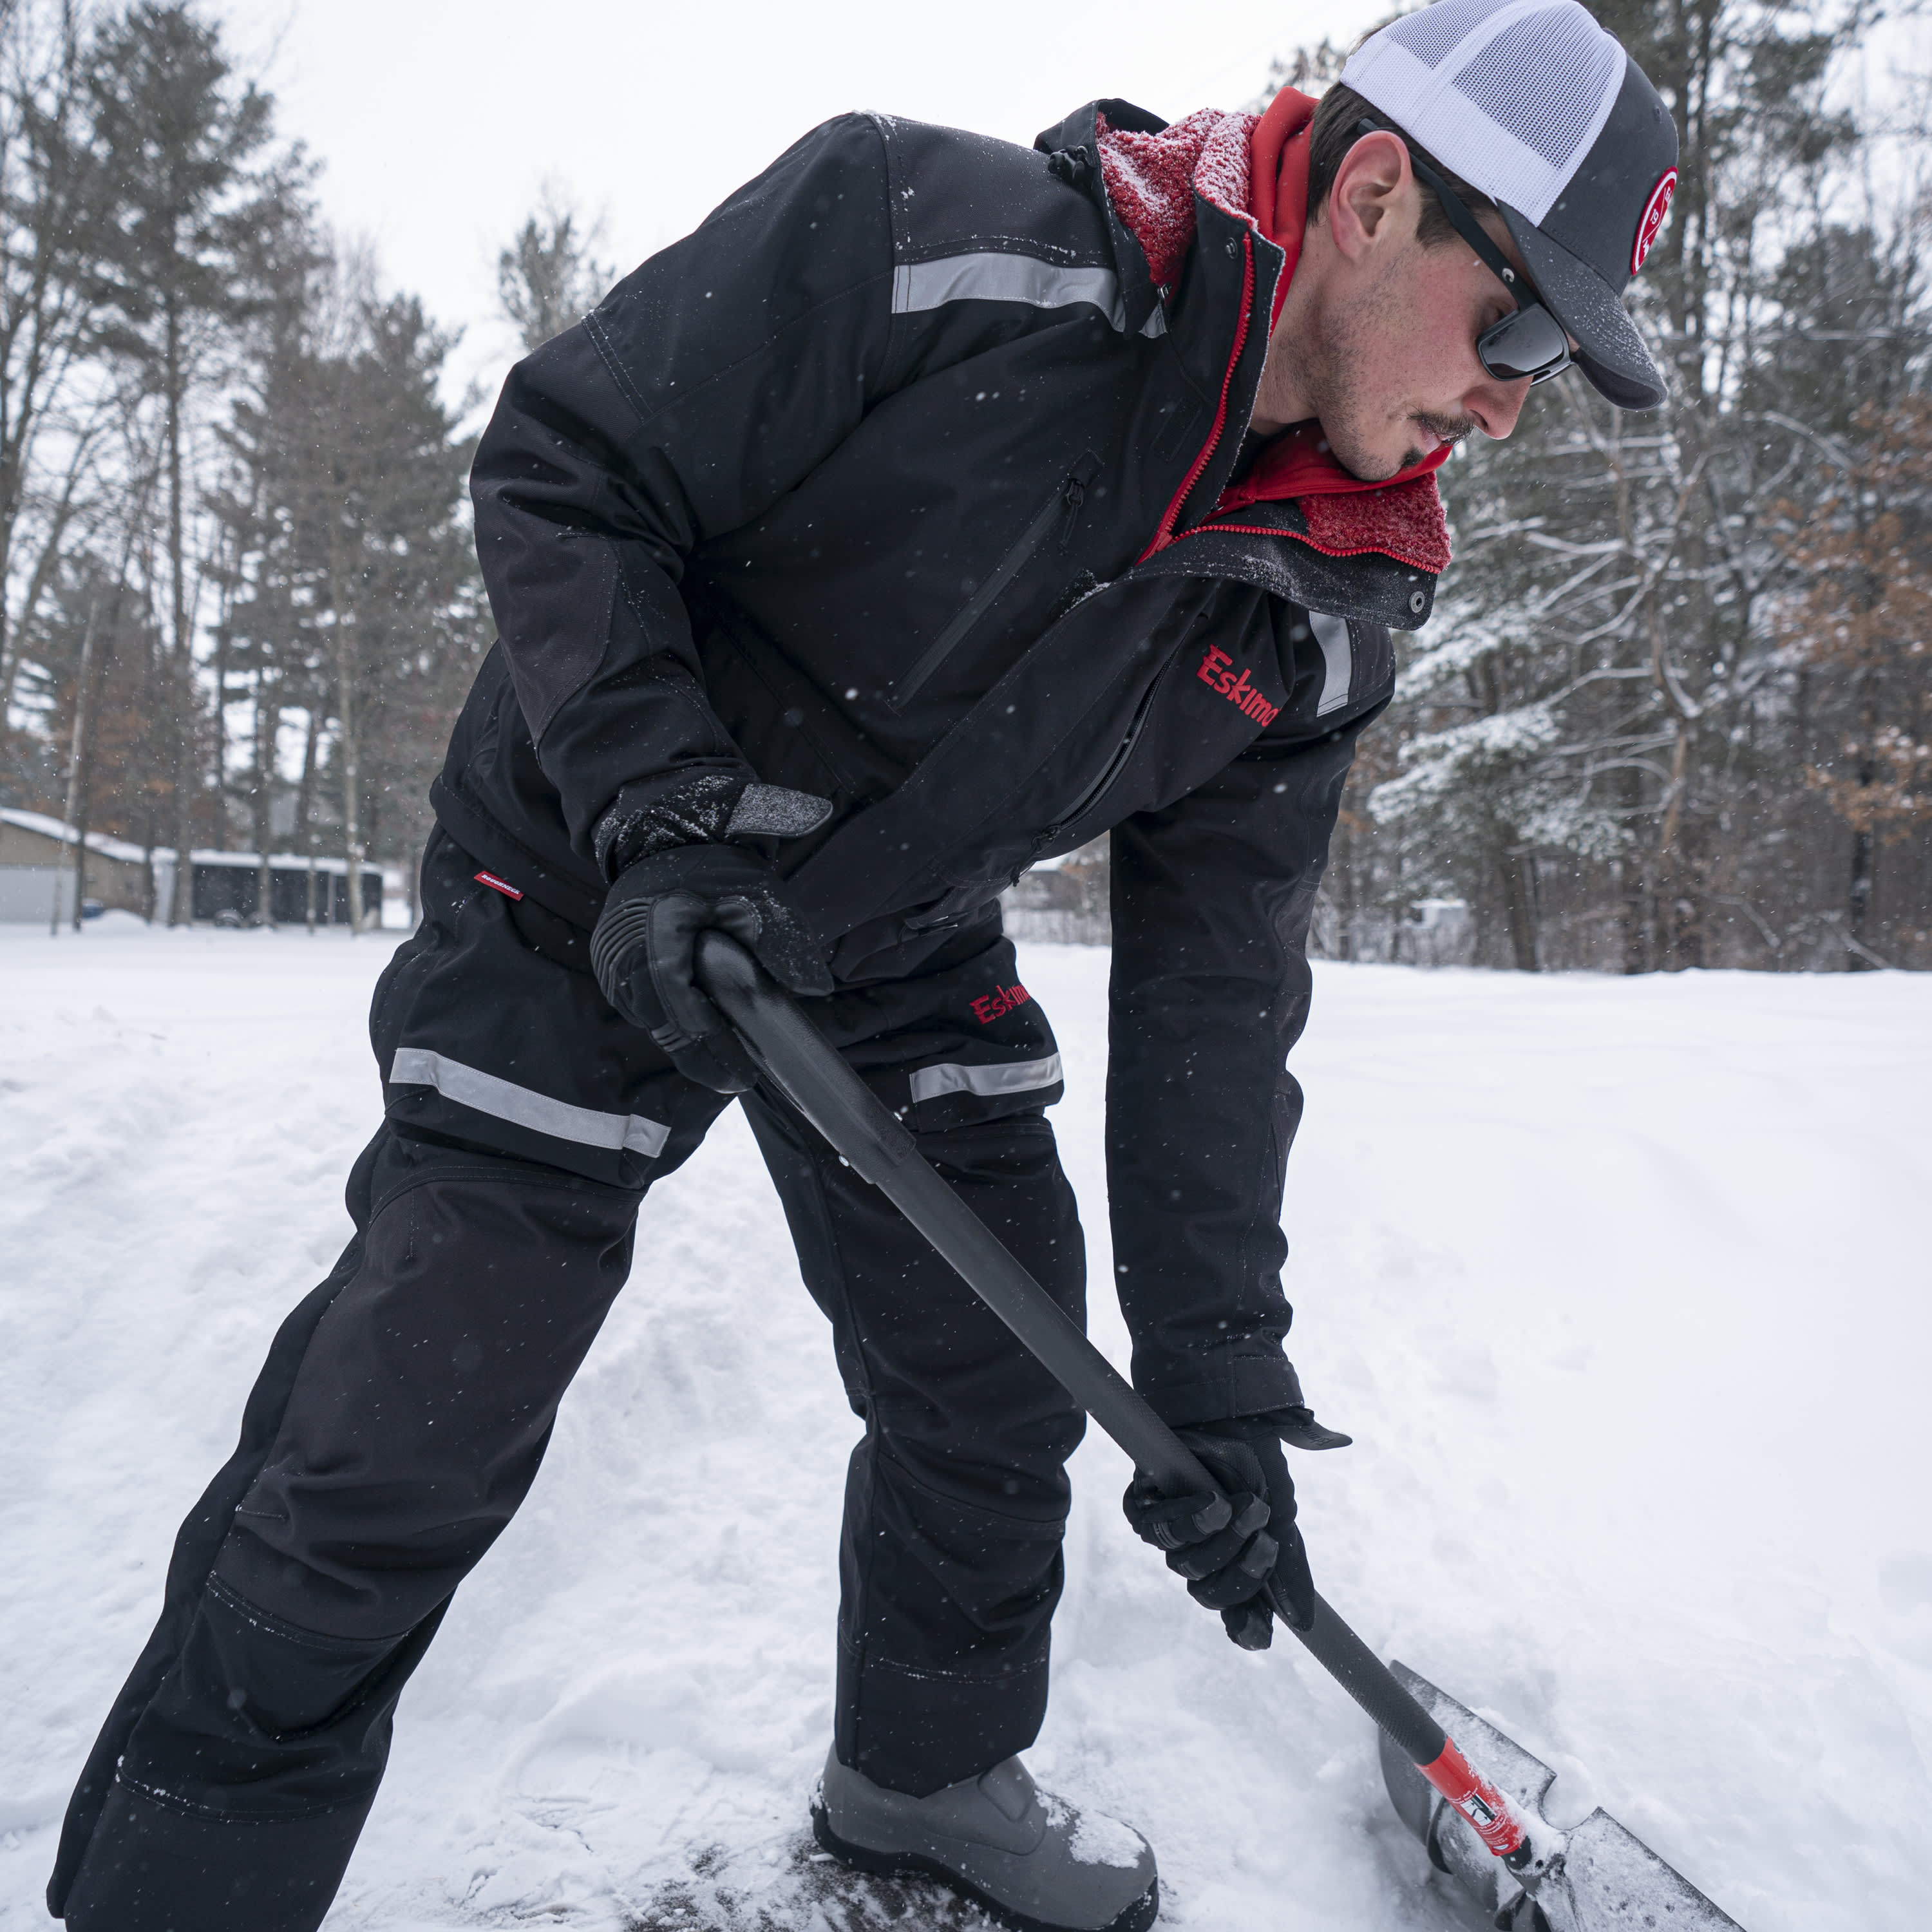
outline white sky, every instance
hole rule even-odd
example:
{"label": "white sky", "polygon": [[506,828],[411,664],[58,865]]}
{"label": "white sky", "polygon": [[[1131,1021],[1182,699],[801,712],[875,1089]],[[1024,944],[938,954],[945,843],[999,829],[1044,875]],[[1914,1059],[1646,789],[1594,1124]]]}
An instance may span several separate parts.
{"label": "white sky", "polygon": [[[1088,99],[1118,94],[1172,119],[1202,106],[1240,106],[1259,91],[1271,57],[1324,36],[1345,46],[1412,0],[207,0],[242,70],[260,79],[278,98],[280,128],[326,164],[317,188],[325,214],[344,239],[372,243],[386,285],[418,292],[438,322],[464,332],[451,364],[452,399],[476,380],[490,401],[517,346],[495,312],[495,256],[553,181],[566,204],[606,220],[601,257],[622,271],[681,233],[808,128],[836,113],[864,106],[971,128],[1023,143]],[[1850,83],[1884,98],[1932,65],[1932,35],[1913,20],[1880,29]]]}
{"label": "white sky", "polygon": [[1348,41],[1395,10],[1389,0],[1333,0],[1319,8],[1274,0],[841,0],[670,4],[646,0],[214,0],[238,63],[277,95],[281,127],[326,164],[318,187],[325,213],[342,234],[374,243],[386,284],[418,292],[439,321],[466,330],[452,370],[494,388],[514,345],[494,315],[494,259],[552,178],[569,202],[608,219],[603,257],[624,269],[681,233],[807,129],[835,113],[864,106],[970,128],[1022,142],[1089,98],[1123,95],[1170,119],[1202,106],[1240,106],[1264,82],[1270,57],[1324,34]]}

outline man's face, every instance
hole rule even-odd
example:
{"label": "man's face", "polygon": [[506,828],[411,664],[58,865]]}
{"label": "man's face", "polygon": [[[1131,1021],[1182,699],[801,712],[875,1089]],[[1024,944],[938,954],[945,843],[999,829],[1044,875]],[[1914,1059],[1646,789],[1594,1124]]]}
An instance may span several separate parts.
{"label": "man's face", "polygon": [[[1255,417],[1262,429],[1317,417],[1330,449],[1349,471],[1369,481],[1388,478],[1475,430],[1500,439],[1513,431],[1532,386],[1528,377],[1505,382],[1489,375],[1475,353],[1478,335],[1515,308],[1514,296],[1460,238],[1424,246],[1417,238],[1422,200],[1402,143],[1393,135],[1372,135],[1358,143],[1342,166],[1328,202],[1310,223],[1287,302],[1270,340]],[[1478,217],[1513,265],[1522,265],[1499,217],[1488,211]]]}
{"label": "man's face", "polygon": [[[1420,461],[1442,443],[1456,442],[1474,430],[1499,439],[1512,433],[1532,386],[1527,377],[1503,383],[1484,370],[1474,349],[1478,335],[1516,306],[1499,279],[1462,241],[1424,246],[1414,237],[1420,206],[1389,211],[1407,230],[1363,260],[1356,272],[1340,277],[1316,313],[1314,340],[1302,345],[1310,394],[1332,451],[1352,472],[1369,480],[1388,477]],[[1500,221],[1491,215],[1483,222],[1514,261],[1516,253]]]}

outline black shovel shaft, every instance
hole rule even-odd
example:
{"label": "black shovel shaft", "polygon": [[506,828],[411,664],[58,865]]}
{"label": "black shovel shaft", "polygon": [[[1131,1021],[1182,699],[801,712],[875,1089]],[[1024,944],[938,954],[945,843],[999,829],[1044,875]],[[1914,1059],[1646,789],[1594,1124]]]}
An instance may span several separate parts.
{"label": "black shovel shaft", "polygon": [[[1216,1487],[1208,1469],[919,1153],[910,1133],[853,1071],[798,1006],[734,939],[714,929],[699,936],[696,962],[702,987],[731,1022],[775,1084],[862,1178],[879,1187],[1071,1396],[1166,1495],[1207,1493]],[[1449,1742],[1445,1732],[1339,1615],[1318,1596],[1312,1628],[1295,1634],[1337,1682],[1419,1767],[1436,1764]],[[1283,1623],[1294,1628],[1283,1605],[1275,1603]]]}

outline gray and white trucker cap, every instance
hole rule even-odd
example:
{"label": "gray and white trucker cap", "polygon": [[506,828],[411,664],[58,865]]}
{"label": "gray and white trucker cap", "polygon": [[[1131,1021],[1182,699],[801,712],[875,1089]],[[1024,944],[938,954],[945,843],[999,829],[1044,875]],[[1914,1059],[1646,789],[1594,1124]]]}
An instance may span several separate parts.
{"label": "gray and white trucker cap", "polygon": [[1622,305],[1621,294],[1642,263],[1666,218],[1677,180],[1678,137],[1670,116],[1643,72],[1578,0],[1437,0],[1370,35],[1346,64],[1341,81],[1497,206],[1543,301],[1581,346],[1576,359],[1598,392],[1622,409],[1654,408],[1666,394],[1662,377]]}

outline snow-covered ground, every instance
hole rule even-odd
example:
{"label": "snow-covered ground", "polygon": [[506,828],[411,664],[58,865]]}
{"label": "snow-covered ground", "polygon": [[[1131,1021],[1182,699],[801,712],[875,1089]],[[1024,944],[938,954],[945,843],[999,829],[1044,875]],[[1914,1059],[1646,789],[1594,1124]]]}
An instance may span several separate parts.
{"label": "snow-covered ground", "polygon": [[[1360,1445],[1298,1465],[1317,1580],[1373,1643],[1435,1677],[1554,1765],[1569,1816],[1600,1801],[1756,1932],[1915,1932],[1932,1917],[1932,1543],[1927,1227],[1932,1198],[1932,978],[1700,976],[1628,981],[1323,967],[1299,1068],[1310,1100],[1288,1189],[1296,1358],[1318,1409]],[[931,1896],[844,1880],[810,1858],[802,1810],[828,1733],[840,1470],[854,1429],[749,1138],[736,1114],[648,1204],[637,1274],[572,1395],[530,1504],[470,1584],[404,1701],[388,1780],[328,1927],[343,1932],[547,1922],[589,1928],[923,1926],[971,1922]],[[272,1329],[345,1239],[340,1186],[378,1098],[362,1015],[392,936],[149,933],[112,917],[78,939],[0,931],[0,1923],[33,1925],[68,1786],[156,1607],[172,1527],[232,1442],[242,1397]],[[1368,1726],[1292,1642],[1259,1658],[1234,1652],[1121,1522],[1122,1456],[1098,1438],[1081,1450],[1052,1715],[1031,1762],[1048,1782],[1141,1824],[1160,1852],[1168,1924],[1210,1932],[1387,1932],[1463,1922],[1384,1804]],[[1108,1280],[1100,1149],[1106,955],[1041,946],[1022,956],[1069,1058],[1060,1143],[1088,1214],[1096,1282]],[[1093,1325],[1118,1357],[1125,1340],[1110,1304]]]}

